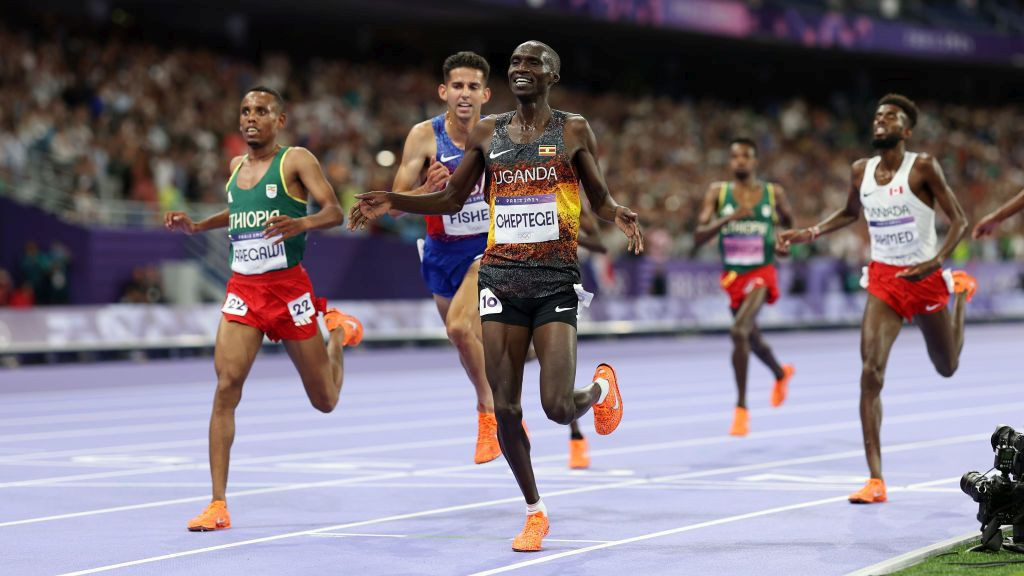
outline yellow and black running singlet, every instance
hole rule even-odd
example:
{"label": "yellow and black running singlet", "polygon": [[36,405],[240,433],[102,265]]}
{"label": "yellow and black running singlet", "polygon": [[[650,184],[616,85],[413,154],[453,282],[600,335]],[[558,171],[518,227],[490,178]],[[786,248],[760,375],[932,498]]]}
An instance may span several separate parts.
{"label": "yellow and black running singlet", "polygon": [[481,263],[478,282],[501,297],[535,298],[573,290],[573,285],[580,282],[577,252],[580,206],[580,183],[564,143],[565,112],[553,110],[551,119],[541,138],[528,144],[514,143],[508,135],[508,125],[515,112],[509,112],[497,117],[489,152],[485,159],[488,184],[486,198],[490,208],[490,223],[487,247]]}

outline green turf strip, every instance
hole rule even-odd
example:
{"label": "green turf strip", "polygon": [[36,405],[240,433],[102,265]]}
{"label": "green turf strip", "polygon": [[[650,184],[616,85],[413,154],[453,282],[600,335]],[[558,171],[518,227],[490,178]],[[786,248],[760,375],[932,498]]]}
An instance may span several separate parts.
{"label": "green turf strip", "polygon": [[980,538],[975,538],[944,553],[928,558],[922,562],[892,574],[900,576],[956,576],[965,575],[980,576],[1024,576],[1024,554],[1009,551],[1002,549],[998,552],[971,552],[970,549],[978,545]]}

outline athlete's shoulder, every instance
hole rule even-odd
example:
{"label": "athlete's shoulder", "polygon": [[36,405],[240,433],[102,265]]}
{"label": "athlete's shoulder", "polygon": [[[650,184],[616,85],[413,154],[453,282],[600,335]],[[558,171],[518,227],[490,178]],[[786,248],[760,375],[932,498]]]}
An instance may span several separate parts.
{"label": "athlete's shoulder", "polygon": [[864,171],[867,165],[871,158],[864,157],[866,158],[860,158],[852,163],[851,168],[855,173]]}
{"label": "athlete's shoulder", "polygon": [[915,164],[919,164],[923,165],[928,164],[937,164],[938,162],[937,158],[933,155],[927,152],[917,152],[916,155]]}
{"label": "athlete's shoulder", "polygon": [[474,134],[482,138],[490,138],[494,133],[496,129],[498,120],[503,116],[503,114],[497,115],[488,115],[480,119],[476,124],[473,129],[471,136]]}
{"label": "athlete's shoulder", "polygon": [[232,158],[229,164],[230,171],[233,172],[237,169],[244,160],[247,155],[239,155]]}
{"label": "athlete's shoulder", "polygon": [[286,162],[288,166],[298,166],[304,163],[310,163],[317,164],[318,162],[317,158],[311,151],[304,147],[298,146],[292,146],[288,148],[282,161],[283,165]]}
{"label": "athlete's shoulder", "polygon": [[479,120],[476,127],[483,126],[493,128],[496,124],[499,118],[511,114],[507,112],[500,114],[490,114],[483,117]]}
{"label": "athlete's shoulder", "polygon": [[434,134],[433,124],[434,118],[430,118],[414,125],[410,130],[407,139],[422,138],[433,138]]}
{"label": "athlete's shoulder", "polygon": [[712,193],[712,192],[717,194],[723,187],[727,186],[728,182],[724,181],[714,181],[709,184],[708,189],[707,188],[708,193]]}
{"label": "athlete's shoulder", "polygon": [[925,177],[931,177],[935,175],[944,173],[938,158],[931,154],[922,152],[917,154],[914,162],[910,169],[912,172]]}
{"label": "athlete's shoulder", "polygon": [[583,115],[575,113],[560,111],[556,111],[563,115],[564,115],[564,121],[567,128],[574,128],[581,129],[589,126],[589,123]]}

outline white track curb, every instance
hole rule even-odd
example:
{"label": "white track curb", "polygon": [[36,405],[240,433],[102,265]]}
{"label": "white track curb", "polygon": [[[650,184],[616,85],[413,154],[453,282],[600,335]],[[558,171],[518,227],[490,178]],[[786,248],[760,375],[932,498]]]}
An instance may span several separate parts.
{"label": "white track curb", "polygon": [[980,538],[980,533],[977,529],[969,533],[942,541],[904,554],[862,569],[847,574],[844,576],[880,576],[892,573],[918,563],[928,558],[942,553],[970,540]]}

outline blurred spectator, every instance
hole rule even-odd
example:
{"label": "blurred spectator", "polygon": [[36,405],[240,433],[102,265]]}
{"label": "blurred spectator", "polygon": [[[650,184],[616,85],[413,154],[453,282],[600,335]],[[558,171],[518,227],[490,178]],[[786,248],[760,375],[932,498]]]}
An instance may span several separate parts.
{"label": "blurred spectator", "polygon": [[[51,170],[67,176],[73,217],[82,222],[102,222],[121,200],[131,200],[153,212],[140,221],[153,226],[159,212],[197,202],[223,203],[229,160],[246,149],[236,129],[238,101],[244,89],[259,82],[283,88],[290,114],[281,142],[309,147],[317,155],[346,210],[358,191],[389,188],[396,167],[377,164],[379,150],[401,153],[401,143],[412,124],[443,110],[436,97],[437,67],[396,70],[338,60],[289,61],[285,56],[271,55],[259,66],[194,46],[169,49],[121,40],[12,32],[0,26],[0,170],[25,171],[30,151],[41,152]],[[873,102],[836,101],[831,107],[798,100],[742,106],[719,100],[677,100],[655,95],[640,96],[557,87],[552,104],[585,114],[592,121],[609,187],[619,201],[639,211],[649,231],[668,239],[661,249],[673,257],[688,256],[702,196],[709,182],[728,177],[726,148],[731,138],[744,134],[759,143],[762,176],[782,183],[790,192],[798,227],[815,223],[845,203],[852,161],[871,154],[868,141]],[[922,116],[910,148],[936,155],[972,222],[1024,186],[1024,108],[1017,104],[985,108],[922,101]],[[974,257],[1024,258],[1024,217],[1004,223],[1003,237],[972,248]],[[849,228],[815,247],[852,264],[865,256],[866,239],[860,228]],[[41,302],[50,302],[49,287],[40,283],[48,264],[35,248],[21,267]],[[395,234],[410,240],[422,234],[422,219],[404,218],[376,226],[372,232]],[[483,112],[507,111],[514,105],[498,74],[491,78],[495,96]],[[615,256],[625,246],[609,232],[608,244]],[[712,242],[696,253],[699,258],[715,258]]]}
{"label": "blurred spectator", "polygon": [[41,251],[37,243],[29,240],[25,245],[20,267],[20,277],[23,284],[27,284],[31,289],[33,304],[36,299],[45,300],[44,296],[49,290],[49,270],[50,264],[48,254]]}
{"label": "blurred spectator", "polygon": [[166,302],[158,269],[154,266],[144,266],[135,268],[132,273],[131,279],[127,282],[122,290],[121,303],[140,304],[157,304]]}
{"label": "blurred spectator", "polygon": [[35,296],[31,284],[26,281],[21,284],[11,295],[8,301],[8,305],[12,308],[29,308],[35,305]]}
{"label": "blurred spectator", "polygon": [[7,306],[9,305],[10,298],[14,290],[13,281],[10,274],[4,269],[0,267],[0,307]]}

